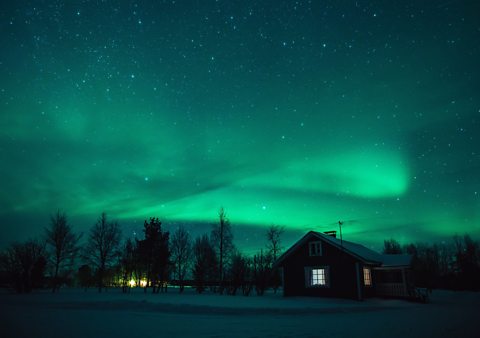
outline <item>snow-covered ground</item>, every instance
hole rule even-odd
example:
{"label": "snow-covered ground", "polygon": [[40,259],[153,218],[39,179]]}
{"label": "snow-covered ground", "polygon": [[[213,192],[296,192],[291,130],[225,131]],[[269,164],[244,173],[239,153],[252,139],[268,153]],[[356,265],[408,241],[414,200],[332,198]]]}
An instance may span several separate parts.
{"label": "snow-covered ground", "polygon": [[116,288],[100,294],[92,289],[87,292],[77,289],[62,289],[59,293],[39,292],[28,295],[18,295],[0,292],[0,337],[129,337],[190,337],[194,336],[223,337],[398,337],[406,338],[421,337],[480,337],[480,293],[434,291],[429,304],[412,303],[400,300],[369,299],[362,302],[350,300],[297,297],[287,298],[270,293],[262,297],[252,296],[248,297],[207,294],[199,295],[188,289],[183,295],[172,289],[166,294],[144,294],[141,289],[134,290],[129,294],[123,294]]}

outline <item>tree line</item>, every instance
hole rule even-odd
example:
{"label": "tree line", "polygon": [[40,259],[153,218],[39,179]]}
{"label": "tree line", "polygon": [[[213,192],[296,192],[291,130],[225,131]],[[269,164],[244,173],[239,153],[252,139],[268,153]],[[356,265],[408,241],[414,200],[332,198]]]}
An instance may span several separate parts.
{"label": "tree line", "polygon": [[[273,266],[281,251],[281,236],[284,231],[283,227],[273,225],[268,228],[266,234],[266,247],[250,257],[240,252],[235,246],[232,226],[223,207],[218,212],[218,221],[212,225],[211,231],[194,239],[184,227],[180,226],[171,234],[162,227],[162,223],[158,218],[152,217],[144,222],[143,231],[143,238],[122,240],[122,231],[118,222],[109,220],[103,212],[84,238],[82,234],[74,233],[65,213],[58,212],[51,217],[50,226],[44,229],[44,238],[20,243],[14,243],[0,254],[0,284],[11,287],[18,293],[27,293],[36,288],[50,287],[53,292],[58,292],[61,286],[76,284],[86,289],[96,287],[99,292],[110,286],[120,286],[123,292],[130,292],[132,287],[142,287],[146,293],[149,288],[154,293],[167,292],[167,285],[176,285],[181,293],[186,286],[193,286],[199,294],[206,290],[234,295],[241,291],[245,296],[254,291],[261,296],[269,286],[276,291],[281,282],[280,273]],[[85,243],[81,245],[82,238]]]}
{"label": "tree line", "polygon": [[385,240],[383,252],[387,254],[408,254],[412,256],[412,269],[416,285],[431,288],[440,288],[456,290],[480,290],[480,243],[474,240],[467,234],[461,236],[455,235],[450,242],[432,243],[410,243],[402,246],[394,239]]}

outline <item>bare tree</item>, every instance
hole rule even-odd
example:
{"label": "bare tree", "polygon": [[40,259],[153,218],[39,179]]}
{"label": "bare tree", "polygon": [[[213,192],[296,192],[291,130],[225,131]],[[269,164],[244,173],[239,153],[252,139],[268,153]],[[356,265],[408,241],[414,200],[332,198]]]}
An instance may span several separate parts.
{"label": "bare tree", "polygon": [[45,228],[47,248],[50,254],[50,261],[54,271],[52,284],[52,292],[58,291],[62,280],[66,279],[73,270],[74,261],[78,253],[79,249],[78,243],[81,235],[74,234],[67,220],[66,214],[59,211],[57,211],[56,215],[52,216],[50,228]]}
{"label": "bare tree", "polygon": [[133,242],[130,238],[124,244],[122,248],[121,256],[120,261],[120,266],[122,278],[122,292],[125,293],[130,292],[130,286],[129,284],[133,277],[138,259],[138,249],[137,242]]}
{"label": "bare tree", "polygon": [[254,256],[252,265],[253,273],[253,280],[255,288],[257,295],[263,295],[265,291],[268,286],[269,281],[271,277],[271,265],[272,263],[270,254],[265,255],[262,250]]}
{"label": "bare tree", "polygon": [[252,287],[252,277],[251,260],[246,256],[242,254],[237,250],[232,256],[232,262],[231,267],[229,273],[229,288],[228,293],[231,295],[236,295],[237,289],[241,289],[243,294],[247,296],[249,295]]}
{"label": "bare tree", "polygon": [[219,222],[213,226],[211,237],[213,243],[215,247],[217,253],[219,265],[218,264],[219,272],[219,281],[222,286],[224,279],[225,270],[226,264],[228,260],[233,252],[234,248],[233,243],[233,235],[231,225],[226,215],[224,208],[222,207],[219,212]]}
{"label": "bare tree", "polygon": [[461,239],[456,235],[454,239],[457,250],[455,257],[456,261],[456,268],[458,272],[459,281],[458,282],[461,288],[471,290],[480,290],[480,243],[473,240],[467,233]]}
{"label": "bare tree", "polygon": [[206,234],[195,240],[193,247],[194,257],[194,262],[192,272],[197,292],[201,293],[214,282],[217,275],[218,262],[216,254],[210,239]]}
{"label": "bare tree", "polygon": [[91,285],[93,281],[92,271],[90,267],[88,265],[84,264],[78,269],[77,276],[78,281],[80,286],[86,291]]}
{"label": "bare tree", "polygon": [[281,236],[284,232],[284,227],[282,226],[275,225],[271,225],[268,229],[266,234],[268,243],[267,244],[267,248],[268,248],[274,262],[277,258],[282,249],[281,242]]}
{"label": "bare tree", "polygon": [[46,265],[45,251],[45,247],[44,243],[34,240],[30,240],[24,243],[16,243],[12,245],[0,255],[0,267],[6,272],[11,284],[15,289],[17,293],[29,293],[34,288],[43,286],[44,273]]}
{"label": "bare tree", "polygon": [[117,222],[109,222],[105,213],[102,213],[96,224],[90,229],[89,237],[85,249],[84,256],[95,268],[99,292],[101,292],[103,287],[106,270],[112,265],[119,254],[119,246],[121,238],[121,230]]}
{"label": "bare tree", "polygon": [[178,280],[180,293],[184,291],[184,282],[188,270],[190,259],[192,255],[192,246],[190,236],[188,232],[182,227],[179,227],[174,233],[172,239],[171,249],[174,267],[175,278]]}
{"label": "bare tree", "polygon": [[[266,236],[267,238],[267,243],[268,255],[271,261],[272,266],[277,259],[282,249],[281,242],[281,236],[284,232],[284,226],[272,225],[268,228]],[[276,293],[282,282],[281,273],[278,268],[274,268],[272,267],[270,283],[275,293]]]}

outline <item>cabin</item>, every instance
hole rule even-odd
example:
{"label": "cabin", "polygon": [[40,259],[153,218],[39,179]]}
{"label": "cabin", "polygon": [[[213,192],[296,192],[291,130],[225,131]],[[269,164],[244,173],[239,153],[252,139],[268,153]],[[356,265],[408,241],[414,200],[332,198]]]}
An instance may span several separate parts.
{"label": "cabin", "polygon": [[409,298],[414,290],[410,269],[411,255],[396,255],[380,254],[361,245],[337,238],[335,230],[325,233],[310,231],[283,254],[278,259],[275,264],[282,272],[283,291],[285,296],[309,296],[349,298],[361,300],[367,297],[377,296],[384,297]]}

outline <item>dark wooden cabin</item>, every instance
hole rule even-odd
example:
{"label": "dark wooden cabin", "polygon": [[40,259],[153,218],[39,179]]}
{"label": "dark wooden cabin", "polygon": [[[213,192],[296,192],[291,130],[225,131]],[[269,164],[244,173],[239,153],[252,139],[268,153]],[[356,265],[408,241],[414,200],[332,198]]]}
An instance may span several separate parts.
{"label": "dark wooden cabin", "polygon": [[411,257],[407,255],[382,255],[359,244],[338,239],[334,232],[323,233],[311,231],[297,242],[276,261],[275,265],[281,268],[283,283],[283,291],[285,296],[306,296],[337,297],[357,299],[361,300],[366,297],[374,296],[397,297],[408,297],[412,286],[410,282],[410,265]]}

